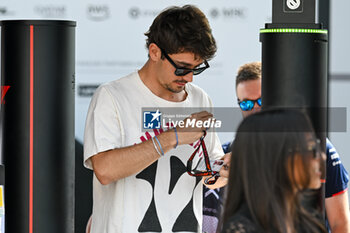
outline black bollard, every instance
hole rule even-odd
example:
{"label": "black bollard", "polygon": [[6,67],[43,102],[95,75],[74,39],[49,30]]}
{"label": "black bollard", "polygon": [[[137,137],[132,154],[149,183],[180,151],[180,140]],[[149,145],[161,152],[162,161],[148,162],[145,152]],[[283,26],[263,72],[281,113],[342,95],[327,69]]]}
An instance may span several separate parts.
{"label": "black bollard", "polygon": [[[289,108],[295,108],[306,112],[309,116],[314,127],[317,136],[321,141],[321,146],[324,152],[326,148],[327,116],[327,90],[328,58],[327,54],[328,46],[328,31],[322,29],[322,24],[315,24],[315,14],[316,4],[315,0],[273,0],[272,24],[266,24],[265,29],[260,29],[260,42],[262,42],[262,105],[263,109],[278,107]],[[317,208],[321,209],[324,214],[324,183],[319,192],[319,202]]]}
{"label": "black bollard", "polygon": [[2,140],[2,155],[4,159],[5,171],[5,231],[20,233],[63,233],[74,232],[74,172],[75,166],[74,147],[75,143],[74,132],[74,98],[75,66],[75,22],[69,21],[27,20],[0,21],[1,29],[1,86],[7,86],[8,90],[2,100],[1,110],[3,135]]}

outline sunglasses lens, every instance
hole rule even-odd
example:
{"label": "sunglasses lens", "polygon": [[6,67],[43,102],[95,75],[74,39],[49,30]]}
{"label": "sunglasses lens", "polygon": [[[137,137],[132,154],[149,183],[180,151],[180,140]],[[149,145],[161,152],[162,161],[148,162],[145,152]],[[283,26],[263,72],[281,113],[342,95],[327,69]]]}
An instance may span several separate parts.
{"label": "sunglasses lens", "polygon": [[175,71],[175,75],[178,76],[184,76],[193,71],[191,70],[184,69],[180,68],[177,68]]}
{"label": "sunglasses lens", "polygon": [[206,68],[207,67],[201,67],[203,68],[198,68],[193,70],[193,74],[196,75],[197,75],[203,72]]}
{"label": "sunglasses lens", "polygon": [[260,107],[262,104],[261,98],[260,97],[257,101],[257,103]]}
{"label": "sunglasses lens", "polygon": [[239,103],[240,108],[244,111],[248,111],[252,110],[254,106],[254,102],[250,100],[246,100]]}

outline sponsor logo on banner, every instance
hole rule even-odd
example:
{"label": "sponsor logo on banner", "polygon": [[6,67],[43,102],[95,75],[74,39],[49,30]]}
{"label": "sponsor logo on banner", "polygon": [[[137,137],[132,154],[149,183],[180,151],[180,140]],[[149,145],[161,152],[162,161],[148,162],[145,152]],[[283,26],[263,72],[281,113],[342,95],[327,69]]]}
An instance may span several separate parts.
{"label": "sponsor logo on banner", "polygon": [[217,18],[219,15],[220,14],[218,9],[216,8],[214,8],[210,10],[210,14],[209,15],[213,18]]}
{"label": "sponsor logo on banner", "polygon": [[129,15],[130,17],[135,19],[139,17],[141,13],[139,8],[137,7],[133,7],[129,9]]}
{"label": "sponsor logo on banner", "polygon": [[138,7],[131,7],[129,10],[129,17],[133,19],[138,19],[142,17],[143,18],[148,18],[146,17],[152,18],[156,17],[160,12],[160,10],[156,9],[141,9]]}
{"label": "sponsor logo on banner", "polygon": [[238,18],[242,19],[246,17],[246,9],[244,8],[229,8],[225,7],[221,9],[217,8],[213,8],[209,10],[209,17],[215,19],[221,18],[226,19],[234,19]]}
{"label": "sponsor logo on banner", "polygon": [[97,21],[102,21],[107,20],[110,16],[110,10],[109,6],[105,5],[88,5],[87,10],[87,16],[90,20]]}
{"label": "sponsor logo on banner", "polygon": [[13,11],[9,11],[7,7],[1,6],[0,7],[0,16],[5,16],[14,15],[14,12]]}
{"label": "sponsor logo on banner", "polygon": [[55,18],[65,17],[66,15],[66,7],[62,5],[37,5],[39,6],[35,6],[34,11],[36,14],[42,16],[42,17]]}
{"label": "sponsor logo on banner", "polygon": [[299,13],[303,12],[303,0],[284,0],[284,4],[283,8],[284,12],[289,13]]}
{"label": "sponsor logo on banner", "polygon": [[78,96],[81,97],[92,97],[97,88],[98,88],[99,84],[95,84],[93,85],[79,85],[78,90]]}
{"label": "sponsor logo on banner", "polygon": [[143,114],[143,128],[146,129],[160,129],[161,127],[161,117],[162,113],[158,110],[156,111],[144,111]]}

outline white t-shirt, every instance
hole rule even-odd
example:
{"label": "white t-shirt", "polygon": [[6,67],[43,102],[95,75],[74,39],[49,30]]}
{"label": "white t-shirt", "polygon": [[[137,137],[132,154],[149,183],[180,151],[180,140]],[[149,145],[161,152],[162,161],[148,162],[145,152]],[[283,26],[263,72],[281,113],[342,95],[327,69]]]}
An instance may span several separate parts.
{"label": "white t-shirt", "polygon": [[[93,180],[93,208],[91,233],[125,233],[148,232],[201,232],[202,216],[202,186],[200,178],[189,176],[186,172],[186,163],[195,148],[190,145],[183,145],[171,150],[146,169],[135,174],[107,185],[102,185],[94,175]],[[170,102],[155,95],[144,85],[139,76],[137,71],[123,78],[104,84],[97,89],[91,101],[87,117],[84,140],[84,165],[88,168],[92,169],[90,157],[100,152],[112,149],[133,145],[147,139],[147,134],[154,137],[154,131],[143,132],[142,115],[142,107],[212,107],[211,101],[205,92],[194,84],[186,83],[187,98],[181,102]],[[224,155],[216,133],[208,133],[204,139],[211,159],[218,159]]]}

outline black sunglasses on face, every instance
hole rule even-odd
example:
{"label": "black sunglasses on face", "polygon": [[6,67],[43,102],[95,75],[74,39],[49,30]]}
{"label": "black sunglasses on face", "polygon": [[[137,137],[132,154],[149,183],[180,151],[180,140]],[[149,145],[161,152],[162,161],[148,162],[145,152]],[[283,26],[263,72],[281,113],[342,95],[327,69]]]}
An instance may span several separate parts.
{"label": "black sunglasses on face", "polygon": [[191,72],[193,72],[193,75],[197,75],[201,73],[206,69],[210,67],[207,61],[205,59],[204,64],[206,66],[202,67],[191,69],[183,67],[178,67],[175,63],[168,55],[163,49],[161,49],[162,53],[168,61],[172,64],[175,69],[175,72],[174,72],[176,76],[184,76]]}
{"label": "black sunglasses on face", "polygon": [[311,146],[309,146],[308,150],[312,152],[312,156],[314,159],[321,158],[322,158],[321,150],[320,141],[319,139],[316,139],[314,144]]}
{"label": "black sunglasses on face", "polygon": [[[310,154],[313,159],[322,158],[322,152],[320,144],[320,140],[319,139],[315,139],[311,141],[309,145],[307,145],[306,151],[303,152],[310,153]],[[301,153],[300,149],[288,149],[288,153]]]}

